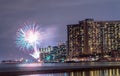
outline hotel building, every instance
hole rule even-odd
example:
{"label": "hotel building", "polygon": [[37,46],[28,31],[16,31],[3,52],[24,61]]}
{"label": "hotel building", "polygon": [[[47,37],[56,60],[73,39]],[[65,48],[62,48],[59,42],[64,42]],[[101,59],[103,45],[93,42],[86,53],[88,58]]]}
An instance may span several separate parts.
{"label": "hotel building", "polygon": [[67,25],[67,32],[68,42],[67,40],[68,44],[68,56],[73,58],[74,57],[79,57],[79,55],[85,54],[102,53],[106,53],[111,52],[117,50],[115,51],[120,51],[120,21],[95,21],[92,19],[87,19],[82,21],[81,22],[80,20],[78,24],[75,24]]}

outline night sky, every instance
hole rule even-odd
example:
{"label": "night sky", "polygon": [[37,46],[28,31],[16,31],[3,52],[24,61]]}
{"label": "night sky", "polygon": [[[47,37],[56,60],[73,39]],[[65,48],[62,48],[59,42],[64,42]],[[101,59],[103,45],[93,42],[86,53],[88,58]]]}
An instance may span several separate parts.
{"label": "night sky", "polygon": [[86,18],[94,18],[94,20],[120,20],[120,0],[0,0],[0,60],[7,59],[17,59],[21,58],[32,59],[32,57],[17,48],[15,43],[16,37],[16,33],[17,31],[24,22],[30,21],[34,21],[38,24],[39,24],[40,27],[45,33],[46,31],[52,34],[44,41],[42,42],[45,42],[40,45],[43,47],[45,47],[49,45],[57,45],[57,43],[66,41],[67,39],[67,34],[66,25],[71,24],[76,24],[79,22],[77,21],[83,20]]}

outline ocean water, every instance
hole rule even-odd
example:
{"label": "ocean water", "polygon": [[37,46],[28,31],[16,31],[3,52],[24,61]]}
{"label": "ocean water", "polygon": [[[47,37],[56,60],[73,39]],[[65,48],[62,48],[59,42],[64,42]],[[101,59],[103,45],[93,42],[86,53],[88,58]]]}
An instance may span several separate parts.
{"label": "ocean water", "polygon": [[64,73],[57,73],[43,74],[37,74],[23,75],[18,75],[21,76],[120,76],[120,69],[106,69],[104,70],[97,70],[83,71],[72,72],[66,73],[68,72]]}
{"label": "ocean water", "polygon": [[[4,72],[6,72],[4,76],[15,76],[13,75],[18,76],[120,76],[120,62],[91,62],[89,63],[58,63],[42,64],[38,63],[24,64],[0,64],[0,76],[2,76],[1,74]],[[113,66],[111,65],[116,66],[118,67],[112,68],[96,69],[92,69],[86,70],[88,69],[72,71],[67,72],[69,71],[64,72],[60,71],[61,72],[57,71],[59,72],[54,72],[54,70],[53,71],[53,73],[49,72],[51,73],[46,72],[42,73],[37,72],[39,73],[32,73],[32,71],[43,70],[50,69],[58,69],[55,67],[59,67],[59,69],[63,69],[67,67],[70,68],[74,68],[75,66],[75,68],[79,67],[81,68],[85,67],[102,66],[110,66],[108,65]],[[7,72],[17,72],[18,71],[23,71],[28,72],[26,71],[31,71],[30,73],[20,74],[19,73],[13,74],[11,73],[11,75],[7,74]]]}

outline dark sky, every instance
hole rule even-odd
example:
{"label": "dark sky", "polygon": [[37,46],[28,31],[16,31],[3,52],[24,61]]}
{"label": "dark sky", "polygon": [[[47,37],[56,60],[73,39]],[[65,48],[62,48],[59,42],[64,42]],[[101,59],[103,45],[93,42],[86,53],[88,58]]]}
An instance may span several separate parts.
{"label": "dark sky", "polygon": [[[59,42],[62,42],[67,40],[67,36],[66,27],[67,24],[74,24],[79,23],[77,22],[86,18],[93,18],[96,20],[120,20],[120,0],[0,0],[0,60],[7,59],[11,59],[26,58],[32,58],[32,57],[25,53],[19,50],[16,46],[15,42],[17,29],[25,22],[28,21],[34,21],[38,24],[39,24],[42,29],[49,29],[46,31],[48,31],[52,33],[51,37],[50,37],[51,39],[46,40],[44,44],[47,46],[46,44],[51,45],[55,45]],[[53,31],[51,32],[51,30],[55,30]],[[42,46],[44,46],[43,44]]]}

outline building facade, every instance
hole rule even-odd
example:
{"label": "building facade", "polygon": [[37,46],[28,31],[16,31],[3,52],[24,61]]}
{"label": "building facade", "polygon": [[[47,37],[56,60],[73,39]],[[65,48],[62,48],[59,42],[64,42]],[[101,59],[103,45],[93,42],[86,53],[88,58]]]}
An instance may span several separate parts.
{"label": "building facade", "polygon": [[78,24],[67,25],[67,32],[68,42],[67,40],[68,44],[68,56],[72,58],[74,57],[78,57],[80,55],[85,54],[102,53],[106,53],[114,51],[112,50],[120,51],[120,21],[95,21],[92,19],[87,19],[82,21],[81,22],[80,20]]}
{"label": "building facade", "polygon": [[47,56],[48,56],[53,49],[53,47],[51,46],[50,46],[43,48],[39,48],[40,56],[40,61],[45,61],[46,57]]}

